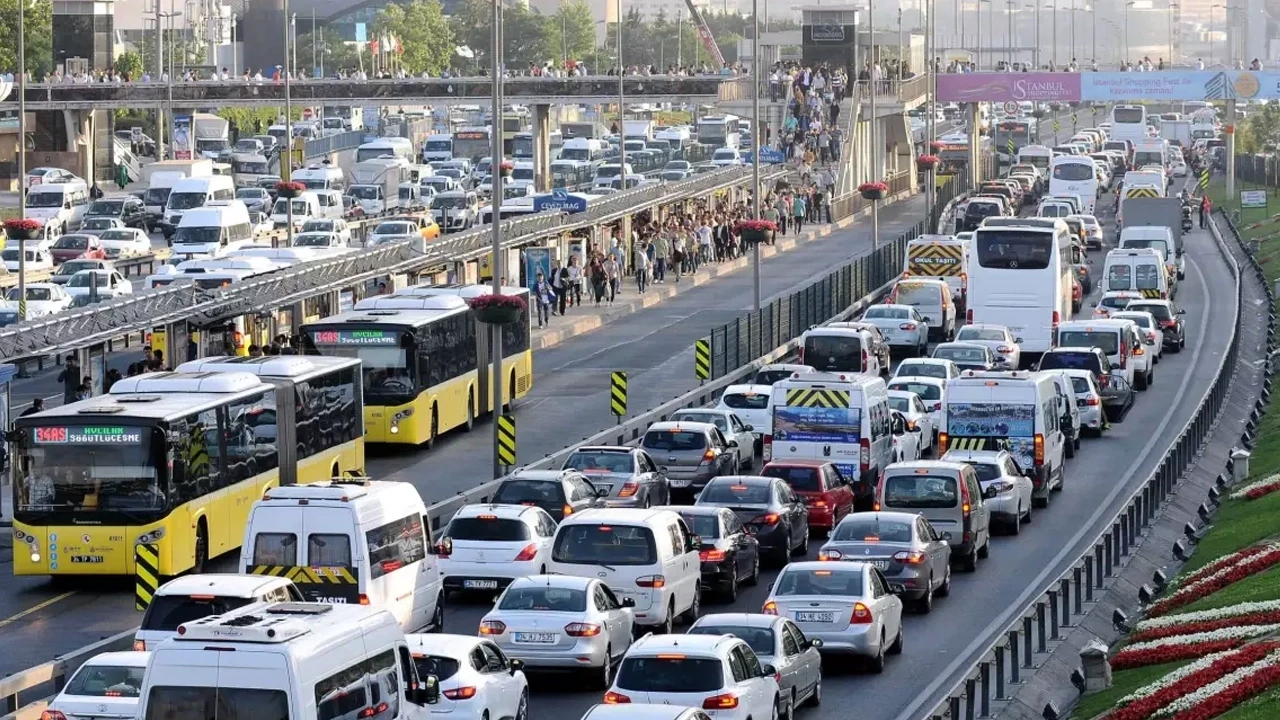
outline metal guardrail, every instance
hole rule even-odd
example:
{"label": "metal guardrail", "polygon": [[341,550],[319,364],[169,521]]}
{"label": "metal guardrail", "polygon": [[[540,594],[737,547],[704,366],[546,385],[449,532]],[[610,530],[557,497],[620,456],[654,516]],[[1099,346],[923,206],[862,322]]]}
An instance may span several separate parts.
{"label": "metal guardrail", "polygon": [[350,131],[321,137],[306,142],[304,148],[304,158],[310,159],[345,150],[357,148],[362,144],[366,134],[362,131]]}
{"label": "metal guardrail", "polygon": [[[1231,322],[1231,340],[1194,415],[1178,432],[1166,450],[1159,465],[1101,529],[1090,547],[1022,609],[1016,618],[978,654],[978,658],[930,711],[925,709],[934,698],[921,696],[898,720],[960,720],[991,716],[991,701],[1008,699],[1008,685],[1023,682],[1022,673],[1034,671],[1034,653],[1046,654],[1049,642],[1061,639],[1061,628],[1071,623],[1072,617],[1082,618],[1095,600],[1095,592],[1104,590],[1105,579],[1115,577],[1124,559],[1136,550],[1141,531],[1158,517],[1162,506],[1177,492],[1180,477],[1197,459],[1227,397],[1239,347],[1238,322],[1243,311],[1241,269],[1216,228],[1211,226],[1217,248],[1224,257],[1235,279],[1235,316]],[[1269,286],[1256,259],[1251,259],[1253,271],[1261,277],[1264,288]],[[1241,241],[1234,227],[1224,216],[1237,243]],[[1275,316],[1271,314],[1270,327],[1275,328]]]}
{"label": "metal guardrail", "polygon": [[[723,388],[752,376],[761,366],[784,359],[795,352],[801,330],[769,352],[718,379],[709,382],[626,422],[578,442],[572,443],[561,450],[520,468],[524,470],[558,467],[576,448],[586,445],[609,444],[623,445],[637,442],[649,425],[666,419],[678,410],[705,406],[717,400]],[[26,706],[20,705],[20,694],[33,692],[51,682],[58,691],[80,665],[99,653],[130,648],[136,628],[110,637],[92,645],[59,656],[48,662],[0,679],[0,710],[11,714],[0,716],[0,720],[34,720],[39,714],[38,709],[45,698]],[[457,511],[464,505],[487,502],[505,477],[485,483],[427,507],[428,528],[434,540]],[[855,299],[846,307],[827,316],[826,322],[842,321],[854,316],[888,292],[894,280],[890,279],[887,283],[873,288],[864,296]],[[891,245],[901,250],[918,227],[893,240]],[[864,256],[845,267],[851,267],[868,256]]]}

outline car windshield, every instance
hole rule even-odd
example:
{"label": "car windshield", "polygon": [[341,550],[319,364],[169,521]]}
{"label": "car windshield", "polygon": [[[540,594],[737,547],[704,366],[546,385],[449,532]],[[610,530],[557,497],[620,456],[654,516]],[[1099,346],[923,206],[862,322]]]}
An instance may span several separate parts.
{"label": "car windshield", "polygon": [[445,536],[457,541],[498,542],[517,542],[530,539],[530,529],[525,523],[517,519],[503,518],[483,514],[476,517],[454,518],[446,528]]}
{"label": "car windshield", "polygon": [[833,563],[831,569],[803,570],[790,569],[784,570],[776,585],[773,595],[778,597],[795,596],[816,596],[861,597],[863,593],[862,574],[860,570],[840,567],[841,563]]}
{"label": "car windshield", "polygon": [[[100,237],[104,242],[111,241],[131,241],[135,240],[136,236],[132,231],[122,229],[106,230]],[[180,228],[175,233],[175,239],[183,229]]]}
{"label": "car windshield", "polygon": [[119,225],[115,218],[100,217],[96,218],[86,218],[80,227],[85,230],[100,230],[118,227]]}
{"label": "car windshield", "polygon": [[771,628],[730,625],[700,625],[688,630],[688,634],[718,635],[731,635],[745,641],[757,655],[771,656],[775,654],[775,638]]}
{"label": "car windshield", "polygon": [[833,541],[856,542],[879,542],[908,543],[912,541],[913,532],[911,523],[902,521],[882,518],[877,514],[851,515],[840,522],[832,538]]}
{"label": "car windshield", "polygon": [[[0,252],[0,258],[7,262],[17,262],[19,259],[19,250],[15,249],[6,249]],[[35,258],[35,253],[32,249],[25,251],[25,258],[27,262],[34,262]]]}
{"label": "car windshield", "polygon": [[460,210],[467,209],[471,206],[466,196],[445,196],[437,195],[433,201],[432,205],[433,209],[441,209]]}
{"label": "car windshield", "polygon": [[[218,244],[222,236],[222,228],[215,226],[180,226],[173,234],[172,239],[174,244],[190,244],[207,245]],[[103,239],[109,239],[105,233]]]}
{"label": "car windshield", "polygon": [[581,450],[574,452],[565,462],[564,469],[571,469],[588,473],[599,472],[620,473],[629,474],[635,472],[635,463],[630,452]]}
{"label": "car windshield", "polygon": [[647,527],[630,525],[578,524],[567,527],[562,526],[556,536],[553,548],[553,561],[570,564],[603,565],[613,566],[624,565],[650,565],[657,562],[657,550],[654,536]]}
{"label": "car windshield", "polygon": [[956,479],[952,477],[913,474],[909,475],[893,475],[884,480],[885,507],[920,509],[931,508],[952,508],[957,506],[958,488]]}
{"label": "car windshield", "polygon": [[510,504],[519,505],[525,503],[537,503],[560,504],[565,500],[562,486],[559,481],[548,481],[513,479],[502,483],[492,498],[492,502],[496,504]]}
{"label": "car windshield", "polygon": [[59,192],[29,192],[26,204],[27,208],[58,208],[62,207],[64,198],[63,193]]}
{"label": "car windshield", "polygon": [[167,206],[169,210],[182,210],[191,209],[203,206],[208,198],[207,193],[203,192],[193,192],[179,193],[175,192],[170,194]]}
{"label": "car windshield", "polygon": [[63,236],[56,241],[53,247],[56,249],[85,249],[88,245],[88,238],[85,236]]}
{"label": "car windshield", "polygon": [[366,200],[377,200],[380,194],[378,186],[353,186],[347,189],[347,193],[354,198]]}
{"label": "car windshield", "polygon": [[943,365],[930,363],[901,362],[895,375],[902,377],[913,376],[932,377],[942,379],[946,379],[948,375],[947,367]]}
{"label": "car windshield", "polygon": [[864,315],[864,319],[910,319],[910,311],[905,308],[879,307],[873,307],[868,309]]}
{"label": "car windshield", "polygon": [[81,261],[72,260],[63,263],[59,269],[59,274],[66,276],[73,276],[81,270],[90,269],[96,269],[102,266],[98,263],[93,261]]}
{"label": "car windshield", "polygon": [[1101,349],[1106,355],[1115,355],[1119,349],[1119,333],[1112,331],[1060,331],[1057,344],[1062,347],[1095,347]]}
{"label": "car windshield", "polygon": [[90,662],[81,667],[63,691],[67,696],[84,697],[112,697],[135,698],[139,696],[146,667],[96,664]]}
{"label": "car windshield", "polygon": [[141,630],[149,631],[176,632],[180,625],[210,616],[224,614],[255,602],[254,598],[208,596],[168,595],[161,594],[155,596],[148,607],[141,624]]}
{"label": "car windshield", "polygon": [[[52,299],[53,293],[48,287],[34,287],[28,286],[26,289],[26,297],[28,301],[48,301]],[[8,299],[14,301],[19,300],[21,296],[18,288],[12,288],[8,294]]]}
{"label": "car windshield", "polygon": [[763,470],[761,474],[766,477],[772,477],[784,480],[795,492],[810,493],[819,493],[823,491],[820,469],[816,467],[800,466],[770,465]]}
{"label": "car windshield", "polygon": [[731,481],[715,480],[704,489],[698,500],[698,504],[737,505],[765,505],[769,503],[771,494],[769,485],[761,482],[749,483],[739,483]]}
{"label": "car windshield", "polygon": [[962,327],[955,337],[956,341],[1003,341],[1007,338],[1003,330],[997,329]]}
{"label": "car windshield", "polygon": [[335,231],[334,220],[310,220],[305,223],[302,228],[302,232],[330,232]]}
{"label": "car windshield", "polygon": [[937,400],[941,399],[942,393],[940,387],[936,385],[927,383],[918,383],[907,381],[895,381],[889,384],[889,389],[907,391],[915,394],[923,400]]}
{"label": "car windshield", "polygon": [[722,688],[724,684],[722,662],[718,659],[690,658],[677,652],[653,657],[626,657],[619,669],[615,684],[619,689],[655,693],[708,693]]}
{"label": "car windshield", "polygon": [[678,451],[690,451],[703,450],[706,446],[706,436],[701,432],[670,430],[651,430],[644,436],[643,445],[646,449],[671,452]]}
{"label": "car windshield", "polygon": [[516,611],[543,611],[576,613],[585,611],[587,604],[587,593],[583,589],[555,587],[547,585],[527,585],[508,589],[503,595],[498,609]]}

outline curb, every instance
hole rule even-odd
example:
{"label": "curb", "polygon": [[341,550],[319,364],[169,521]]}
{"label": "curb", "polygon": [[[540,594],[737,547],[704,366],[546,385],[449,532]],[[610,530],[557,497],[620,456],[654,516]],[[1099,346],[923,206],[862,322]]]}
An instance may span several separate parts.
{"label": "curb", "polygon": [[[609,310],[594,316],[580,318],[565,325],[560,324],[537,335],[531,333],[530,348],[535,351],[550,348],[578,335],[598,328],[623,316],[660,304],[663,300],[750,266],[750,255],[712,266],[706,266],[677,285],[651,285],[645,295],[614,306]],[[871,215],[869,208],[798,236],[778,240],[771,246],[759,248],[762,261],[793,249],[798,246],[830,235],[839,230],[848,229],[858,218]],[[882,201],[882,206],[899,202],[919,194],[911,189]],[[631,286],[631,295],[636,296],[634,286]]]}

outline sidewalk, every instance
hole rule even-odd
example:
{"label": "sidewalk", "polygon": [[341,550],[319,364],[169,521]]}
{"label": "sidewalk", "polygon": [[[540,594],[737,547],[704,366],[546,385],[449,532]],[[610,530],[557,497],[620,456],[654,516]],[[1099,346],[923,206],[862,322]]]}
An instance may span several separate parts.
{"label": "sidewalk", "polygon": [[[621,292],[613,305],[595,306],[584,291],[584,305],[568,309],[567,316],[553,316],[546,328],[534,328],[531,333],[530,346],[535,351],[555,346],[573,337],[596,329],[623,316],[652,307],[669,298],[724,276],[750,267],[751,257],[749,253],[745,256],[731,261],[704,264],[697,273],[684,276],[678,284],[669,271],[667,282],[661,285],[650,284],[644,296],[637,292],[634,276],[624,277]],[[772,246],[760,246],[761,261],[850,227],[857,221],[871,214],[869,209],[830,224],[823,224],[800,234],[776,239]],[[908,191],[887,199],[881,203],[881,208],[911,198],[918,194]]]}

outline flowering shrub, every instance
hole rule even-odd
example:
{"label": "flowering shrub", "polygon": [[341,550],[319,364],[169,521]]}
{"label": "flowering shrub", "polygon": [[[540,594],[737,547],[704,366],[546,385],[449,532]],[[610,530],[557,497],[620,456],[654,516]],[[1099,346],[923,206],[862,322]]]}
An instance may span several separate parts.
{"label": "flowering shrub", "polygon": [[4,221],[4,229],[7,231],[23,233],[29,233],[39,231],[42,227],[40,223],[33,219],[12,219]]}
{"label": "flowering shrub", "polygon": [[922,154],[915,159],[918,165],[931,167],[940,164],[940,159],[938,156],[930,154]]}
{"label": "flowering shrub", "polygon": [[[1141,700],[1148,698],[1182,682],[1185,693],[1185,687],[1197,684],[1192,681],[1184,683],[1183,681],[1216,665],[1221,665],[1224,661],[1259,645],[1253,645],[1242,648],[1215,653],[1183,666],[1136,690],[1117,701],[1116,707],[1124,707]],[[1208,675],[1214,679],[1225,672]]]}
{"label": "flowering shrub", "polygon": [[514,165],[511,161],[507,161],[503,160],[499,165],[499,170],[506,172],[512,171],[514,169]]}
{"label": "flowering shrub", "polygon": [[1240,646],[1251,640],[1280,630],[1280,625],[1266,625],[1222,628],[1207,632],[1192,633],[1132,644],[1120,651],[1111,661],[1112,668],[1117,670],[1201,657],[1209,653],[1218,652]]}
{"label": "flowering shrub", "polygon": [[1230,554],[1222,556],[1210,562],[1183,578],[1179,584],[1179,588],[1185,588],[1227,567],[1237,564],[1253,552],[1254,547],[1248,547]]}
{"label": "flowering shrub", "polygon": [[929,147],[932,152],[936,152],[940,151],[945,147],[944,143],[937,141],[932,141],[929,146]]}
{"label": "flowering shrub", "polygon": [[774,232],[778,229],[776,223],[766,220],[744,220],[737,222],[733,227],[734,234],[740,234],[745,231],[754,232]]}
{"label": "flowering shrub", "polygon": [[276,183],[275,188],[278,193],[300,193],[306,190],[306,187],[303,183],[291,181],[284,181]]}
{"label": "flowering shrub", "polygon": [[1280,625],[1280,610],[1271,612],[1253,613],[1213,620],[1196,621],[1170,626],[1136,630],[1130,637],[1130,641],[1145,641],[1166,638],[1195,633],[1203,633],[1235,626]]}
{"label": "flowering shrub", "polygon": [[1248,666],[1240,668],[1199,689],[1172,702],[1159,713],[1159,717],[1170,717],[1174,720],[1208,720],[1223,714],[1242,702],[1265,691],[1280,681],[1280,652],[1273,652],[1264,658]]}
{"label": "flowering shrub", "polygon": [[1153,604],[1147,611],[1147,617],[1154,617],[1163,615],[1174,609],[1185,606],[1214,593],[1229,585],[1270,568],[1280,562],[1280,546],[1272,544],[1254,546],[1234,555],[1241,557],[1234,565],[1220,566],[1217,571],[1206,576],[1197,572],[1198,577],[1192,582],[1185,584],[1175,593]]}
{"label": "flowering shrub", "polygon": [[1280,474],[1276,474],[1247,485],[1234,492],[1229,495],[1229,499],[1243,499],[1254,500],[1280,490]]}
{"label": "flowering shrub", "polygon": [[1183,613],[1142,620],[1135,627],[1135,631],[1142,632],[1154,629],[1195,623],[1215,621],[1246,615],[1280,613],[1280,601],[1265,601],[1263,602],[1246,602],[1221,608],[1201,611]]}
{"label": "flowering shrub", "polygon": [[1273,643],[1261,643],[1230,651],[1215,654],[1179,669],[1119,700],[1120,707],[1103,716],[1102,720],[1146,720],[1175,701],[1210,685],[1243,668],[1248,668],[1276,651],[1277,645]]}
{"label": "flowering shrub", "polygon": [[527,304],[522,297],[513,295],[493,294],[485,294],[468,299],[468,306],[474,310],[479,310],[491,308],[499,308],[519,310],[526,310]]}
{"label": "flowering shrub", "polygon": [[889,189],[887,184],[879,181],[875,181],[873,182],[866,182],[859,185],[857,189],[861,193],[878,191],[885,194]]}

